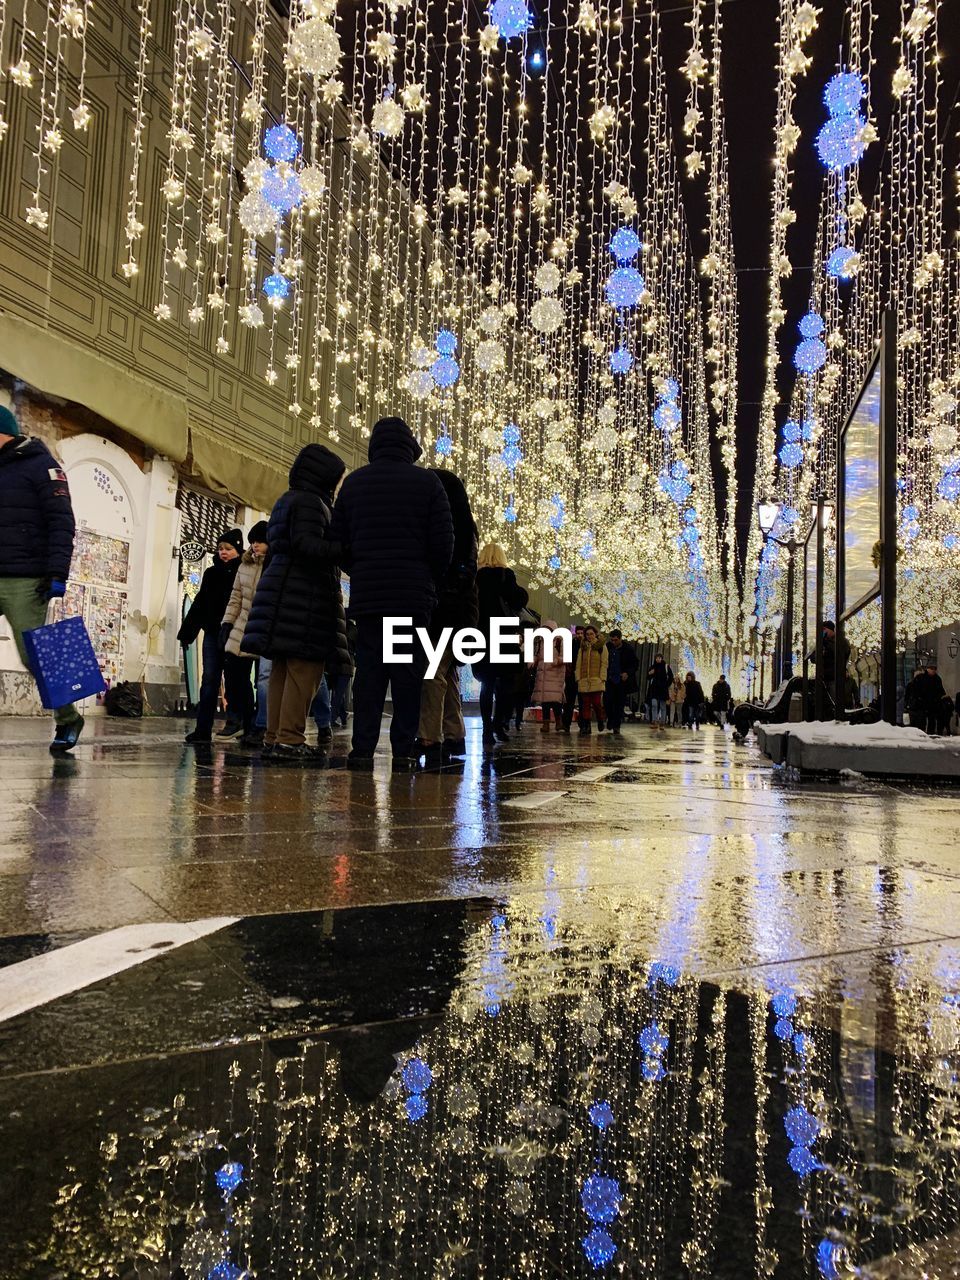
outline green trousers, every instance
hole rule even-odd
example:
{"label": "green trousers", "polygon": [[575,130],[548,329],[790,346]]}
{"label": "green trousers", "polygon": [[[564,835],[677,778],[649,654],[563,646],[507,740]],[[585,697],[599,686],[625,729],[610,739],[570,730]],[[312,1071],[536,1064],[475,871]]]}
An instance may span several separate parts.
{"label": "green trousers", "polygon": [[[5,617],[12,629],[19,656],[24,666],[29,670],[30,666],[23,642],[23,632],[43,626],[47,618],[47,602],[36,593],[43,580],[35,578],[0,578],[0,617]],[[54,713],[56,723],[63,726],[79,719],[79,712],[72,702],[56,709]]]}

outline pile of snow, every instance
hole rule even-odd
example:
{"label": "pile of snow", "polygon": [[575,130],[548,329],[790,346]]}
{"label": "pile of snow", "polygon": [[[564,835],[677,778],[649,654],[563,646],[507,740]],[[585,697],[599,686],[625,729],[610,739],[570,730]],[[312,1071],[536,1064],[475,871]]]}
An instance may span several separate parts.
{"label": "pile of snow", "polygon": [[851,725],[838,722],[802,722],[763,726],[766,733],[789,732],[791,739],[807,744],[851,748],[879,747],[942,751],[944,747],[960,748],[960,739],[944,738],[932,738],[918,728],[897,726],[884,722],[861,725]]}

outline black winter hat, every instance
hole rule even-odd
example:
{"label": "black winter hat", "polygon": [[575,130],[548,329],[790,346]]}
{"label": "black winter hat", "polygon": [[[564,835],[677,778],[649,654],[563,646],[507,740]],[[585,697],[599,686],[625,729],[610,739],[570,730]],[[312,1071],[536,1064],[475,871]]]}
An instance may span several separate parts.
{"label": "black winter hat", "polygon": [[238,528],[233,528],[220,536],[217,540],[217,548],[223,544],[227,544],[235,548],[238,554],[242,554],[244,547],[244,543],[242,530]]}
{"label": "black winter hat", "polygon": [[260,520],[253,525],[248,532],[247,539],[248,543],[261,542],[266,544],[269,525],[267,520]]}

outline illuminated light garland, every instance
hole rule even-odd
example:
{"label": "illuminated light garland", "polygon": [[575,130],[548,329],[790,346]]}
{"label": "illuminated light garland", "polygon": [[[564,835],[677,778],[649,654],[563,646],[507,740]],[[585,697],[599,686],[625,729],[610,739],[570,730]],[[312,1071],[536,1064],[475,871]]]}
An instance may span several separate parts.
{"label": "illuminated light garland", "polygon": [[533,24],[533,19],[524,0],[493,0],[488,9],[489,22],[496,28],[501,37],[507,40],[519,37],[526,33]]}

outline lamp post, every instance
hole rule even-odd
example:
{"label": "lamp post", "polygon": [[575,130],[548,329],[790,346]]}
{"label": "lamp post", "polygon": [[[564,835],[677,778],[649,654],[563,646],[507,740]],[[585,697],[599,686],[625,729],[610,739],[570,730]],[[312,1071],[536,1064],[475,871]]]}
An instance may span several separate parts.
{"label": "lamp post", "polygon": [[795,556],[798,545],[791,530],[790,538],[786,540],[773,536],[773,531],[779,521],[782,511],[782,504],[775,501],[762,501],[757,504],[758,523],[765,542],[771,542],[786,549],[788,553],[787,586],[786,607],[784,617],[785,628],[783,642],[781,646],[781,663],[780,680],[789,679],[793,676],[793,643]]}
{"label": "lamp post", "polygon": [[823,676],[823,640],[822,627],[824,602],[823,595],[824,575],[825,533],[831,522],[833,514],[833,504],[822,496],[817,499],[816,518],[816,633],[814,657],[816,672],[814,691],[814,713],[816,721],[823,721],[825,714],[824,698],[825,684]]}

